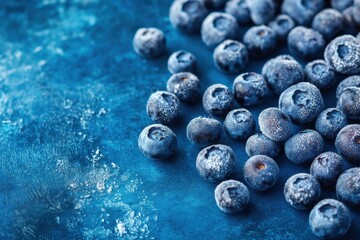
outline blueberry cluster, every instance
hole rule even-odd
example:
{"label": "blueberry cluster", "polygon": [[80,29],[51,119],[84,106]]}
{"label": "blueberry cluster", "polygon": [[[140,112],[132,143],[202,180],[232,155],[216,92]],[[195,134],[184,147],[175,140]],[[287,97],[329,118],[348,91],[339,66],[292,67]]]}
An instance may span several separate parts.
{"label": "blueberry cluster", "polygon": [[[341,1],[309,0],[175,0],[171,6],[169,16],[172,26],[185,34],[199,34],[207,48],[213,50],[213,60],[216,68],[226,74],[240,74],[233,80],[232,89],[223,84],[215,83],[207,87],[203,93],[195,70],[200,65],[193,54],[185,50],[176,51],[168,58],[168,70],[172,74],[167,83],[167,91],[157,91],[149,97],[146,108],[148,115],[157,123],[144,128],[138,139],[139,148],[146,157],[157,159],[171,158],[175,153],[177,146],[176,134],[167,126],[180,120],[182,104],[196,104],[202,96],[203,109],[208,115],[194,118],[187,124],[186,135],[189,141],[196,146],[203,148],[196,157],[196,170],[205,181],[218,183],[214,193],[217,206],[225,213],[235,213],[243,210],[251,199],[247,185],[255,191],[266,191],[273,187],[282,173],[275,159],[282,149],[289,160],[296,164],[310,164],[309,173],[297,173],[286,181],[283,192],[286,201],[294,208],[304,210],[312,208],[309,217],[309,225],[314,234],[323,238],[339,238],[345,235],[351,224],[350,212],[346,205],[360,208],[360,168],[355,167],[345,171],[344,161],[360,166],[360,105],[360,74],[360,52],[360,1],[347,0]],[[157,58],[166,51],[166,40],[162,31],[154,28],[141,28],[135,34],[133,45],[136,52],[146,58]],[[237,164],[236,155],[232,148],[219,143],[224,131],[229,138],[246,143],[244,151],[250,157],[243,165],[243,175],[245,184],[237,180],[231,180]],[[335,88],[340,75],[349,75],[337,85],[336,94],[337,105],[326,109],[321,93]],[[251,111],[252,107],[261,105],[272,94],[278,97],[278,107],[268,107],[262,110],[256,121]],[[246,68],[252,59],[271,57],[263,66],[261,73],[247,72]],[[335,187],[339,200],[325,199],[319,202],[322,188]],[[286,43],[291,55],[273,55],[279,44]],[[324,144],[333,142],[337,152],[324,152]],[[241,38],[240,27],[249,26]],[[303,129],[296,133],[294,125]],[[258,122],[260,132],[256,132]]]}

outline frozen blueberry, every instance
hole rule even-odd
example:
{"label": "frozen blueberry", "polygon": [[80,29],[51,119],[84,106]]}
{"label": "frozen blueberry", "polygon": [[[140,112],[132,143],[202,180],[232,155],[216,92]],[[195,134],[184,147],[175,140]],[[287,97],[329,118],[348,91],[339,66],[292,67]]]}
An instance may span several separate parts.
{"label": "frozen blueberry", "polygon": [[335,108],[329,108],[324,110],[324,111],[320,113],[316,120],[315,127],[316,131],[324,138],[330,140],[334,140],[341,129],[347,125],[347,120],[345,114],[343,113],[339,110]]}
{"label": "frozen blueberry", "polygon": [[338,152],[339,153],[347,160],[351,161],[354,163],[359,164],[360,162],[360,125],[358,124],[350,124],[352,125],[348,125],[341,129],[337,136],[335,140],[335,146]]}
{"label": "frozen blueberry", "polygon": [[291,135],[292,129],[292,124],[290,119],[289,116],[279,109],[277,108],[267,108],[260,113],[258,119],[259,126],[262,133],[269,138],[277,142],[284,141],[288,139]]}
{"label": "frozen blueberry", "polygon": [[181,51],[174,52],[169,58],[167,64],[169,72],[172,74],[183,72],[189,72],[194,73],[196,69],[196,65],[197,65],[195,56],[189,52],[181,50]]}
{"label": "frozen blueberry", "polygon": [[213,58],[215,65],[218,69],[226,73],[237,73],[244,69],[248,62],[248,53],[246,47],[241,43],[237,41],[231,40],[226,40],[220,44],[216,47],[214,51]]}
{"label": "frozen blueberry", "polygon": [[256,125],[255,121],[252,115],[247,109],[241,108],[240,109],[236,109],[229,112],[226,117],[224,123],[224,128],[226,133],[232,138],[237,140],[244,141],[255,132]]}
{"label": "frozen blueberry", "polygon": [[354,75],[346,78],[342,81],[340,83],[337,88],[336,93],[336,98],[339,98],[340,95],[343,90],[348,87],[356,87],[360,88],[360,75]]}
{"label": "frozen blueberry", "polygon": [[180,114],[180,103],[177,97],[173,93],[162,91],[157,91],[150,96],[147,102],[146,109],[147,112],[153,121],[155,121],[159,122],[163,124],[169,124],[173,123],[179,118]]}
{"label": "frozen blueberry", "polygon": [[228,1],[226,0],[203,0],[207,8],[211,10],[219,9],[223,8],[225,4]]}
{"label": "frozen blueberry", "polygon": [[263,155],[255,155],[246,161],[243,169],[244,173],[244,180],[248,183],[250,187],[257,191],[264,191],[270,188],[275,184],[278,179],[279,175],[279,168],[276,162],[271,158],[267,156]]}
{"label": "frozen blueberry", "polygon": [[146,58],[154,58],[158,57],[164,53],[166,49],[166,40],[164,35],[162,31],[158,29],[154,28],[139,28],[135,34],[133,41],[133,47],[136,53]]}
{"label": "frozen blueberry", "polygon": [[235,78],[233,85],[233,93],[236,99],[241,105],[246,106],[254,106],[263,102],[269,91],[268,86],[265,80],[262,75],[252,72],[248,72],[242,74]]}
{"label": "frozen blueberry", "polygon": [[307,163],[312,161],[317,156],[322,152],[324,144],[323,139],[320,134],[313,130],[303,130],[286,141],[284,148],[286,157],[294,163],[299,164]]}
{"label": "frozen blueberry", "polygon": [[243,37],[243,41],[248,50],[251,57],[255,58],[259,58],[267,56],[272,53],[273,53],[277,46],[277,38],[276,34],[274,30],[264,25],[259,25],[261,26],[254,26],[249,29],[244,35]]}
{"label": "frozen blueberry", "polygon": [[277,38],[281,41],[285,41],[287,38],[289,32],[295,27],[295,23],[292,18],[285,14],[280,14],[282,15],[279,15],[267,25],[271,28],[276,32],[277,36]]}
{"label": "frozen blueberry", "polygon": [[208,11],[205,6],[202,0],[177,0],[172,3],[169,13],[169,18],[172,26],[186,33],[191,34],[198,33],[200,29],[202,23],[208,13]]}
{"label": "frozen blueberry", "polygon": [[286,182],[284,188],[284,194],[285,198],[289,205],[297,209],[303,210],[311,208],[317,201],[320,197],[321,192],[321,188],[319,183],[315,177],[309,174],[305,173],[299,173],[290,177]]}
{"label": "frozen blueberry", "polygon": [[206,112],[207,112],[212,115],[217,116],[224,117],[232,108],[233,110],[234,102],[234,97],[229,88],[224,85],[220,84],[214,84],[207,88],[203,96],[203,106]]}
{"label": "frozen blueberry", "polygon": [[348,87],[343,90],[340,95],[338,101],[338,105],[341,111],[346,115],[347,119],[358,120],[360,119],[360,88],[358,87]]}
{"label": "frozen blueberry", "polygon": [[275,0],[255,0],[257,1],[251,0],[247,0],[247,4],[249,8],[252,21],[257,25],[265,24],[269,22],[272,18],[274,18],[276,11],[276,5],[274,1]]}
{"label": "frozen blueberry", "polygon": [[220,183],[216,188],[214,192],[215,196],[216,203],[220,210],[226,213],[236,213],[241,211],[245,208],[249,201],[249,192],[247,187],[242,183],[238,181],[234,180],[228,180]]}
{"label": "frozen blueberry", "polygon": [[280,149],[280,144],[270,139],[263,134],[261,133],[256,133],[248,138],[246,142],[245,149],[246,152],[249,157],[251,157],[255,155],[264,155],[268,156],[272,158],[276,157],[279,153]]}
{"label": "frozen blueberry", "polygon": [[236,39],[239,32],[239,28],[236,20],[233,16],[227,13],[213,12],[206,17],[202,24],[201,29],[201,37],[206,46],[210,48],[214,48],[218,45],[225,40],[230,39]]}
{"label": "frozen blueberry", "polygon": [[291,17],[300,25],[307,25],[311,23],[311,21],[315,15],[325,7],[325,0],[284,0],[283,4],[282,5],[282,13],[288,14]]}
{"label": "frozen blueberry", "polygon": [[193,102],[197,100],[199,98],[200,94],[200,82],[198,78],[193,74],[188,72],[182,72],[173,75],[170,77],[167,83],[167,90],[172,93],[173,93],[177,96],[180,101],[187,102]]}
{"label": "frozen blueberry", "polygon": [[218,145],[213,145],[205,148],[201,150],[197,157],[196,162],[196,167],[198,172],[202,178],[209,182],[217,182],[222,181],[228,177],[232,174],[235,168],[236,157],[232,149],[226,145],[216,144]]}
{"label": "frozen blueberry", "polygon": [[316,86],[310,83],[305,82],[301,82],[292,86],[287,89],[280,95],[279,102],[279,108],[290,117],[293,122],[297,124],[303,124],[311,122],[317,118],[317,117],[324,108],[323,99],[319,90]]}
{"label": "frozen blueberry", "polygon": [[345,235],[349,228],[351,224],[351,217],[350,212],[346,206],[342,203],[336,200],[332,199],[324,199],[317,203],[311,211],[309,217],[309,224],[312,231],[318,237],[327,239],[332,238],[339,238]]}
{"label": "frozen blueberry", "polygon": [[305,67],[304,71],[306,80],[311,83],[313,84],[321,90],[323,89],[327,89],[333,86],[336,82],[336,78],[335,73],[330,67],[324,60],[315,60],[313,61],[308,63]]}
{"label": "frozen blueberry", "polygon": [[331,186],[335,185],[336,182],[341,173],[344,171],[343,162],[343,158],[339,155],[337,153],[331,152],[324,152],[316,157],[312,163],[310,169],[310,174],[316,177],[322,186]]}
{"label": "frozen blueberry", "polygon": [[245,25],[250,23],[251,22],[250,11],[248,7],[247,2],[246,0],[228,0],[225,6],[225,12],[226,12],[234,16],[236,19],[239,25]]}
{"label": "frozen blueberry", "polygon": [[289,50],[291,54],[295,55],[305,60],[312,60],[318,58],[320,58],[323,53],[326,46],[326,43],[322,35],[318,32],[312,29],[301,26],[296,26],[298,27],[293,28],[288,35],[287,41]]}
{"label": "frozen blueberry", "polygon": [[222,127],[221,123],[217,120],[212,118],[201,117],[197,117],[197,118],[192,119],[187,126],[186,131],[187,138],[194,144],[198,145],[199,146],[205,146],[210,145],[215,143],[220,139],[222,131]]}
{"label": "frozen blueberry", "polygon": [[360,207],[360,167],[356,167],[347,170],[343,173],[340,176],[337,181],[336,186],[336,190],[337,196],[341,201],[345,202],[345,203],[355,207],[358,208]]}
{"label": "frozen blueberry", "polygon": [[346,74],[355,74],[360,73],[360,40],[355,38],[354,36],[348,35],[345,35],[338,37],[331,41],[327,46],[325,50],[324,55],[325,60],[333,70],[339,73]]}
{"label": "frozen blueberry", "polygon": [[354,5],[347,8],[343,11],[344,21],[344,32],[346,33],[355,35],[360,29],[360,5]]}
{"label": "frozen blueberry", "polygon": [[282,93],[286,89],[291,86],[304,80],[304,74],[302,66],[292,57],[288,55],[280,55],[276,57],[267,61],[264,65],[262,69],[262,74],[267,82],[269,87],[274,93],[278,95]]}
{"label": "frozen blueberry", "polygon": [[343,15],[339,11],[329,8],[321,11],[315,16],[312,22],[312,28],[320,33],[327,41],[331,40],[342,32],[344,23],[344,19]]}
{"label": "frozen blueberry", "polygon": [[354,0],[331,0],[331,7],[339,11],[343,11],[344,10],[352,5],[353,5]]}
{"label": "frozen blueberry", "polygon": [[140,150],[146,157],[156,159],[164,159],[168,158],[174,154],[177,148],[177,140],[176,136],[171,129],[161,124],[153,124],[143,129],[139,136],[138,141],[138,146]]}

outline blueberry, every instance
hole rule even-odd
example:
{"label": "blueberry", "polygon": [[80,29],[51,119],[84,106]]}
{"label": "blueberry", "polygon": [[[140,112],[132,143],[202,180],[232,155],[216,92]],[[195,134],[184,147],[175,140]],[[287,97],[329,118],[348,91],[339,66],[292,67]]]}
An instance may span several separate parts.
{"label": "blueberry", "polygon": [[244,141],[255,132],[256,125],[255,121],[252,115],[247,109],[241,108],[240,109],[236,109],[229,112],[226,117],[224,123],[224,128],[226,133],[232,138],[237,140]]}
{"label": "blueberry", "polygon": [[312,28],[320,33],[327,41],[331,40],[342,32],[344,25],[344,19],[343,15],[339,11],[332,9],[328,8],[321,11],[315,16],[312,22]]}
{"label": "blueberry", "polygon": [[208,11],[205,6],[202,0],[177,0],[172,3],[169,13],[169,18],[172,26],[184,32],[190,34],[198,33],[201,27],[201,25],[208,13]]}
{"label": "blueberry", "polygon": [[313,61],[308,63],[305,67],[304,71],[306,80],[311,83],[313,84],[321,90],[323,89],[327,89],[333,86],[336,82],[336,78],[335,73],[330,67],[324,60],[315,60]]}
{"label": "blueberry", "polygon": [[360,29],[360,5],[354,5],[347,8],[343,11],[344,21],[345,28],[344,26],[344,32],[355,35]]}
{"label": "blueberry", "polygon": [[355,120],[359,120],[360,118],[360,88],[358,87],[348,87],[343,90],[340,95],[338,101],[338,105],[341,111],[345,114],[348,119]]}
{"label": "blueberry", "polygon": [[241,211],[245,208],[249,201],[249,192],[247,187],[242,183],[238,181],[234,180],[228,180],[220,183],[216,188],[214,192],[215,196],[216,203],[220,210],[226,213],[237,213]]}
{"label": "blueberry", "polygon": [[218,144],[216,145],[212,145],[207,147],[200,151],[197,157],[196,162],[196,167],[198,172],[202,178],[209,182],[217,182],[222,181],[230,176],[233,172],[235,168],[236,158],[234,153],[232,149],[225,145]]}
{"label": "blueberry", "polygon": [[177,97],[173,93],[162,91],[157,91],[150,96],[147,102],[146,109],[147,112],[153,121],[155,121],[159,122],[163,124],[169,124],[173,123],[179,118],[180,114],[180,103]]}
{"label": "blueberry", "polygon": [[284,194],[285,198],[289,205],[297,209],[303,210],[311,208],[317,201],[320,197],[321,192],[321,188],[319,183],[315,177],[309,174],[305,173],[299,173],[290,177],[286,182],[284,188]]}
{"label": "blueberry", "polygon": [[280,14],[282,15],[279,15],[273,20],[268,23],[268,26],[273,29],[276,33],[277,34],[277,38],[281,41],[285,41],[287,38],[289,32],[295,27],[295,23],[291,17],[285,14]]}
{"label": "blueberry", "polygon": [[206,112],[207,112],[212,115],[217,116],[224,117],[232,108],[233,110],[234,102],[234,97],[229,88],[224,85],[220,84],[215,84],[210,86],[209,86],[204,93],[203,98],[203,106]]}
{"label": "blueberry", "polygon": [[236,100],[243,106],[254,106],[263,102],[269,91],[268,86],[265,80],[262,75],[252,72],[248,72],[242,74],[235,78],[232,90]]}
{"label": "blueberry", "polygon": [[342,1],[336,0],[331,0],[331,7],[339,11],[343,11],[344,10],[352,5],[353,5],[354,0],[340,0]]}
{"label": "blueberry", "polygon": [[296,26],[298,27],[293,28],[288,35],[287,41],[289,50],[291,54],[295,55],[305,60],[312,60],[320,57],[323,53],[326,46],[326,43],[323,37],[319,32],[312,29],[301,26]]}
{"label": "blueberry", "polygon": [[340,95],[343,90],[348,87],[356,87],[360,88],[360,75],[354,75],[346,78],[342,81],[340,83],[337,88],[336,93],[336,98],[339,98]]}
{"label": "blueberry", "polygon": [[329,108],[324,110],[324,111],[320,113],[316,120],[315,127],[316,131],[324,138],[330,140],[334,140],[341,129],[347,125],[347,120],[345,114],[343,113],[339,110],[335,108]]}
{"label": "blueberry", "polygon": [[169,72],[172,74],[183,72],[189,72],[194,73],[196,69],[196,65],[197,65],[195,56],[189,52],[181,50],[181,51],[174,52],[169,58],[167,64]]}
{"label": "blueberry", "polygon": [[193,119],[192,119],[187,126],[186,131],[187,138],[194,144],[198,145],[199,146],[205,146],[210,145],[215,143],[220,139],[222,131],[222,126],[220,122],[215,119],[203,117],[198,117]]}
{"label": "blueberry", "polygon": [[335,185],[336,182],[341,173],[344,171],[343,160],[341,156],[336,153],[332,152],[324,152],[317,156],[312,163],[310,169],[310,174],[314,176],[315,176],[322,186],[331,186]]}
{"label": "blueberry", "polygon": [[156,159],[164,159],[168,158],[174,154],[177,148],[177,141],[176,136],[171,129],[161,124],[153,124],[143,129],[139,136],[138,141],[138,146],[140,150],[146,157]]}
{"label": "blueberry", "polygon": [[274,93],[278,95],[282,93],[286,89],[291,86],[304,80],[304,74],[302,66],[292,57],[288,55],[280,55],[267,61],[264,65],[262,69],[262,74],[267,82],[269,87]]}
{"label": "blueberry", "polygon": [[249,29],[244,35],[243,37],[243,41],[247,48],[251,57],[256,58],[266,57],[267,56],[274,52],[277,46],[277,38],[276,34],[274,30],[264,25],[259,25],[261,26],[254,26]]}
{"label": "blueberry", "polygon": [[269,189],[275,184],[278,179],[279,175],[279,168],[276,162],[271,158],[267,156],[263,155],[255,155],[247,160],[243,168],[245,181],[249,184],[250,187],[257,191],[264,191]]}
{"label": "blueberry", "polygon": [[339,238],[346,234],[351,224],[351,217],[350,212],[346,206],[342,203],[336,200],[332,199],[324,199],[316,204],[310,213],[309,218],[309,224],[312,231],[315,235],[321,238]]}
{"label": "blueberry", "polygon": [[218,69],[226,73],[237,73],[244,69],[248,62],[248,53],[246,47],[241,43],[237,41],[231,40],[226,40],[220,44],[216,47],[214,51],[213,58],[215,65]]}
{"label": "blueberry", "polygon": [[323,139],[320,134],[313,130],[303,130],[286,141],[284,149],[287,157],[292,162],[297,164],[301,164],[310,162],[317,156],[322,152],[324,145]]}
{"label": "blueberry", "polygon": [[358,208],[360,207],[360,167],[356,167],[347,170],[343,173],[340,176],[337,181],[336,186],[336,190],[337,196],[341,201],[345,202],[345,203],[355,207]]}
{"label": "blueberry", "polygon": [[272,140],[261,133],[256,133],[248,138],[246,142],[245,149],[246,152],[249,157],[251,157],[255,155],[264,155],[268,156],[272,158],[276,157],[279,153],[280,149],[280,144]]}
{"label": "blueberry", "polygon": [[284,0],[283,4],[282,5],[282,13],[288,14],[291,17],[300,25],[307,25],[311,23],[311,21],[315,15],[325,7],[325,0]]}
{"label": "blueberry", "polygon": [[272,18],[274,18],[276,11],[276,5],[274,1],[275,0],[259,0],[255,1],[251,0],[250,1],[248,0],[247,3],[248,6],[250,11],[250,15],[253,22],[257,25],[265,24],[269,22]]}
{"label": "blueberry", "polygon": [[225,40],[230,39],[236,39],[239,32],[239,28],[236,20],[233,16],[227,13],[215,12],[209,14],[203,22],[201,28],[201,37],[206,46],[210,48],[214,48],[218,45]]}
{"label": "blueberry", "polygon": [[197,100],[199,98],[200,94],[200,82],[198,78],[193,74],[188,72],[182,72],[173,75],[170,77],[167,83],[167,90],[172,93],[173,93],[178,97],[180,101],[187,102],[193,102]]}
{"label": "blueberry", "polygon": [[228,0],[203,0],[205,4],[206,7],[211,10],[218,9],[219,9],[223,8],[227,1]]}
{"label": "blueberry", "polygon": [[354,36],[348,35],[345,35],[338,37],[331,41],[327,46],[325,50],[324,55],[325,60],[333,70],[339,73],[346,74],[355,74],[360,73],[360,40],[355,38]]}
{"label": "blueberry", "polygon": [[305,82],[301,82],[292,86],[287,89],[280,95],[279,102],[279,108],[290,117],[293,122],[297,124],[303,124],[311,122],[317,118],[317,117],[324,108],[323,99],[319,90],[316,86],[310,83]]}
{"label": "blueberry", "polygon": [[245,25],[250,23],[251,22],[250,11],[247,4],[247,0],[228,0],[225,6],[225,12],[230,14],[234,16],[236,19],[239,25]]}
{"label": "blueberry", "polygon": [[164,35],[162,31],[158,29],[154,28],[139,28],[135,34],[133,41],[133,47],[136,53],[146,58],[154,58],[158,57],[164,53],[166,49],[166,40]]}
{"label": "blueberry", "polygon": [[291,135],[292,129],[292,124],[290,119],[289,116],[279,109],[277,108],[267,108],[260,113],[258,118],[258,122],[260,127],[261,132],[266,136],[272,140],[278,142],[287,140]]}
{"label": "blueberry", "polygon": [[354,163],[359,164],[360,162],[360,125],[358,124],[351,124],[353,125],[348,125],[341,129],[337,136],[335,140],[335,146],[338,152],[339,153],[347,160],[351,161]]}

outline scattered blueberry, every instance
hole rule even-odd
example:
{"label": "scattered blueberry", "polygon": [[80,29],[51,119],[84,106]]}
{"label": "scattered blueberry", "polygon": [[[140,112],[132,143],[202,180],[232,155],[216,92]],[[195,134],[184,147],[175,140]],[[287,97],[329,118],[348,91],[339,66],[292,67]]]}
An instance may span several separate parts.
{"label": "scattered blueberry", "polygon": [[188,72],[183,72],[172,75],[167,82],[167,90],[172,93],[173,93],[177,96],[180,101],[187,102],[193,102],[197,100],[200,96],[200,82],[198,78],[193,74]]}
{"label": "scattered blueberry", "polygon": [[345,24],[344,31],[346,33],[355,35],[360,29],[360,5],[354,5],[347,8],[343,11],[344,21],[344,26]]}
{"label": "scattered blueberry", "polygon": [[315,60],[313,61],[308,63],[305,67],[304,71],[306,80],[311,83],[313,84],[321,90],[324,89],[328,89],[333,86],[336,82],[336,78],[335,73],[330,67],[324,60]]}
{"label": "scattered blueberry", "polygon": [[338,101],[338,105],[341,111],[346,115],[347,119],[355,120],[359,120],[360,118],[360,88],[358,87],[348,87],[343,90],[340,95]]}
{"label": "scattered blueberry", "polygon": [[272,140],[261,133],[256,133],[248,138],[246,142],[245,149],[246,152],[249,157],[251,157],[255,155],[264,155],[268,156],[272,158],[276,157],[279,154],[280,150],[280,144]]}
{"label": "scattered blueberry", "polygon": [[276,11],[276,5],[274,1],[275,0],[259,0],[255,1],[251,0],[250,1],[248,0],[247,3],[248,7],[250,11],[250,15],[253,22],[257,25],[265,24],[269,22],[270,20],[274,18]]}
{"label": "scattered blueberry", "polygon": [[186,131],[187,138],[194,144],[198,145],[199,146],[205,146],[210,145],[215,143],[220,139],[222,131],[222,127],[221,123],[217,120],[212,118],[201,117],[197,117],[197,118],[192,119],[187,126]]}
{"label": "scattered blueberry", "polygon": [[258,122],[262,133],[269,138],[277,142],[284,141],[288,139],[291,135],[292,129],[292,124],[290,119],[289,116],[279,109],[277,108],[267,108],[261,112],[258,118]]}
{"label": "scattered blueberry", "polygon": [[229,88],[224,85],[220,84],[215,84],[210,86],[209,86],[204,93],[203,98],[203,106],[206,112],[207,112],[212,115],[217,116],[224,117],[232,108],[233,110],[234,102],[234,97]]}
{"label": "scattered blueberry", "polygon": [[320,113],[316,120],[315,127],[316,131],[324,138],[330,140],[334,140],[341,129],[347,125],[347,120],[345,114],[340,111],[339,109],[333,108],[329,108],[324,110],[324,111]]}
{"label": "scattered blueberry", "polygon": [[238,181],[234,180],[228,180],[220,183],[216,188],[214,192],[215,196],[216,203],[220,210],[226,213],[237,213],[241,211],[245,208],[249,201],[249,192],[247,187],[242,183]]}
{"label": "scattered blueberry", "polygon": [[282,5],[282,13],[288,14],[291,17],[300,25],[307,25],[311,23],[311,21],[315,15],[325,7],[325,0],[284,0],[283,4]]}
{"label": "scattered blueberry", "polygon": [[182,72],[189,72],[194,73],[196,69],[196,65],[197,65],[195,56],[189,52],[181,50],[181,51],[174,52],[169,58],[167,63],[168,69],[171,74],[174,74]]}
{"label": "scattered blueberry", "polygon": [[336,182],[341,173],[344,171],[343,160],[341,156],[336,153],[332,152],[324,152],[317,156],[312,163],[310,169],[310,174],[314,176],[315,176],[322,186],[331,186],[335,185]]}
{"label": "scattered blueberry", "polygon": [[343,11],[344,10],[352,5],[353,5],[354,1],[355,0],[331,0],[331,7],[339,11]]}
{"label": "scattered blueberry", "polygon": [[226,133],[232,138],[237,140],[244,141],[250,136],[254,133],[256,127],[256,123],[252,115],[247,109],[241,108],[240,109],[236,109],[229,112],[226,117],[224,123],[224,128]]}
{"label": "scattered blueberry", "polygon": [[285,14],[280,14],[282,15],[279,15],[273,20],[268,23],[268,26],[273,29],[276,33],[277,34],[277,38],[281,41],[285,41],[287,38],[288,34],[296,25],[292,18],[289,16]]}
{"label": "scattered blueberry", "polygon": [[254,26],[249,29],[244,35],[243,37],[243,41],[248,50],[251,57],[255,58],[259,58],[267,56],[274,52],[277,46],[277,36],[274,30],[264,25],[259,25],[261,26]]}
{"label": "scattered blueberry", "polygon": [[146,58],[154,58],[158,57],[164,53],[166,49],[166,40],[164,35],[162,31],[158,29],[154,28],[139,28],[135,34],[133,41],[133,47],[136,53]]}
{"label": "scattered blueberry", "polygon": [[360,162],[360,125],[358,124],[350,124],[352,125],[348,125],[341,129],[337,136],[335,140],[335,146],[338,152],[339,153],[347,160],[351,161],[354,163],[359,164]]}
{"label": "scattered blueberry", "polygon": [[340,95],[343,90],[348,87],[356,87],[360,88],[360,75],[354,75],[346,78],[342,81],[340,83],[337,88],[336,93],[336,98],[339,98]]}
{"label": "scattered blueberry", "polygon": [[341,201],[345,202],[345,203],[355,207],[358,208],[360,207],[360,167],[356,167],[347,170],[343,173],[340,176],[337,181],[336,186],[336,190],[337,196]]}
{"label": "scattered blueberry", "polygon": [[169,124],[173,123],[179,118],[180,114],[180,103],[177,97],[173,93],[162,91],[157,91],[150,96],[147,102],[146,109],[147,112],[153,121],[155,121],[159,122],[163,124]]}
{"label": "scattered blueberry", "polygon": [[317,31],[328,41],[332,40],[335,37],[340,33],[342,32],[344,25],[344,18],[342,14],[338,11],[334,9],[329,8],[321,11],[315,16],[312,22],[312,28]]}
{"label": "scattered blueberry", "polygon": [[215,65],[218,69],[226,73],[237,73],[244,69],[248,62],[248,53],[246,47],[241,43],[237,41],[233,40],[226,40],[220,44],[216,47],[214,51],[213,58]]}
{"label": "scattered blueberry", "polygon": [[251,22],[250,11],[247,4],[247,0],[228,0],[225,6],[225,12],[230,14],[234,16],[236,19],[239,25],[245,25],[250,23]]}

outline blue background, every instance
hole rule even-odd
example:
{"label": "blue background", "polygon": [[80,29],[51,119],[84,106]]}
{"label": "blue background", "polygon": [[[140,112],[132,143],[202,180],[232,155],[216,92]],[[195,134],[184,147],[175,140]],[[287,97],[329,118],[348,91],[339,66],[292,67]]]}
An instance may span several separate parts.
{"label": "blue background", "polygon": [[[15,1],[5,0],[0,2],[0,202],[0,239],[242,239],[316,239],[308,226],[308,211],[295,210],[285,202],[282,191],[286,179],[297,172],[309,172],[309,166],[298,166],[287,160],[283,153],[276,158],[281,170],[281,176],[274,188],[261,194],[250,189],[250,203],[242,213],[237,215],[226,215],[217,208],[213,194],[216,185],[203,181],[196,172],[195,159],[200,149],[190,144],[185,135],[185,129],[188,122],[196,116],[206,116],[200,101],[194,105],[183,105],[181,121],[171,127],[177,135],[179,148],[175,157],[167,161],[156,161],[145,158],[138,150],[137,139],[142,129],[152,123],[145,110],[146,101],[150,94],[157,90],[165,90],[166,82],[170,76],[166,66],[168,56],[174,51],[182,49],[192,52],[198,60],[198,75],[202,84],[202,92],[211,84],[222,83],[230,87],[235,76],[224,75],[215,69],[212,59],[212,52],[202,43],[199,35],[186,36],[171,27],[168,18],[168,11],[171,1],[141,0],[93,0]],[[132,49],[132,38],[138,27],[157,27],[164,31],[167,39],[167,53],[157,60],[146,60],[136,55]],[[232,146],[237,156],[236,172],[231,178],[243,181],[242,168],[247,158],[244,149],[244,143],[232,141],[224,133],[220,142]],[[360,239],[360,211],[352,210],[353,223],[345,239]],[[265,103],[250,110],[256,118],[261,110],[270,106],[277,106],[277,96],[270,96]],[[335,106],[335,88],[323,93],[326,107]],[[251,62],[244,71],[260,71],[265,59]],[[336,197],[333,189],[323,191],[321,197]],[[287,51],[284,43],[273,56]],[[333,143],[327,142],[324,150],[333,150]],[[346,162],[347,169],[352,166]]]}

